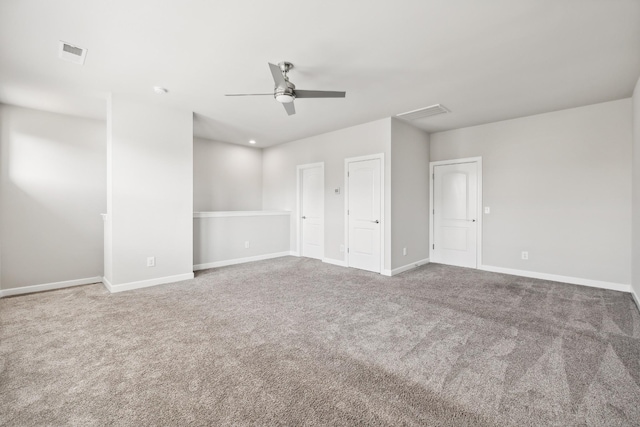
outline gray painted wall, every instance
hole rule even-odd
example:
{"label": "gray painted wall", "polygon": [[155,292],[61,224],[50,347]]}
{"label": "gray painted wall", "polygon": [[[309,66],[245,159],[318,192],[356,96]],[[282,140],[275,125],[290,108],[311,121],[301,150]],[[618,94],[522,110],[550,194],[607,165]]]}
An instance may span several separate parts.
{"label": "gray painted wall", "polygon": [[[385,154],[385,195],[386,207],[385,218],[390,216],[390,155],[391,119],[384,119],[263,149],[263,209],[268,210],[285,210],[292,211],[291,232],[291,249],[296,248],[297,234],[295,217],[298,215],[296,203],[296,165],[325,162],[325,257],[335,260],[344,261],[344,253],[340,253],[340,245],[345,243],[344,198],[344,185],[345,181],[344,166],[345,158],[381,153]],[[390,222],[385,220],[385,269],[390,269]],[[334,194],[335,188],[342,188],[339,195]]]}
{"label": "gray painted wall", "polygon": [[99,213],[106,212],[106,129],[105,122],[63,115],[0,104],[0,225],[1,265],[0,288],[5,289],[101,276],[103,272],[103,223]]}
{"label": "gray painted wall", "polygon": [[[167,277],[192,274],[193,246],[193,119],[191,111],[169,108],[156,103],[145,103],[114,95],[108,109],[108,167],[108,185],[107,189],[108,213],[106,242],[111,251],[110,266],[105,266],[106,277],[114,286],[147,280],[160,280]],[[146,258],[152,256],[156,258],[156,267],[146,267]]]}
{"label": "gray painted wall", "polygon": [[633,217],[632,276],[632,287],[637,297],[640,297],[640,78],[636,85],[633,97],[633,184],[632,207]]}
{"label": "gray painted wall", "polygon": [[[408,265],[429,258],[429,134],[395,118],[391,122],[391,249],[392,269]],[[408,255],[403,255],[403,250],[406,246]]]}
{"label": "gray painted wall", "polygon": [[[625,284],[631,282],[631,148],[632,144],[631,99],[625,99],[594,105],[433,134],[431,138],[431,161],[479,156],[483,157],[483,205],[491,207],[491,213],[484,216],[483,241],[483,264],[493,266]],[[529,252],[529,261],[520,260],[521,250]]]}
{"label": "gray painted wall", "polygon": [[194,138],[194,212],[211,211],[250,211],[262,209],[262,149],[238,145],[198,138]]}
{"label": "gray painted wall", "polygon": [[[325,257],[343,261],[339,248],[344,241],[344,191],[336,196],[333,188],[344,187],[344,158],[383,152],[386,157],[385,193],[387,197],[385,268],[396,268],[424,258],[421,243],[428,244],[428,231],[420,231],[419,213],[428,197],[428,170],[419,168],[422,161],[482,156],[484,164],[484,205],[491,207],[492,213],[484,216],[484,264],[494,266],[621,283],[632,283],[637,294],[640,288],[640,185],[630,185],[640,182],[640,79],[632,100],[627,99],[468,128],[432,134],[430,151],[424,133],[396,119],[385,119],[261,150],[198,139],[191,141],[197,156],[192,174],[199,186],[192,204],[198,210],[228,210],[281,209],[295,211],[295,165],[325,161]],[[4,289],[102,275],[102,223],[98,214],[105,211],[105,123],[4,105],[0,107],[1,186],[0,219],[0,287]],[[157,150],[158,140],[152,143],[154,155],[134,160],[135,150],[129,150],[130,175],[119,178],[123,198],[131,190],[130,181],[150,165],[161,178],[167,169],[155,167],[178,157],[181,190],[188,188],[189,152],[187,148]],[[136,197],[166,199],[169,195],[159,181],[148,180]],[[213,172],[230,163],[237,160],[237,167],[216,178]],[[136,265],[148,255],[159,256],[153,248],[135,253]],[[165,187],[186,199],[171,180]],[[292,220],[290,246],[295,249],[296,235]],[[208,185],[236,173],[218,188]],[[522,249],[531,252],[529,261],[519,260]],[[401,251],[405,245],[410,251],[406,258]],[[154,209],[144,209],[151,218]],[[237,200],[229,195],[242,192]],[[264,207],[257,201],[264,196]]]}
{"label": "gray painted wall", "polygon": [[[212,217],[194,217],[194,266],[231,260],[290,252],[290,241],[289,237],[290,225],[290,214],[281,215],[259,215]],[[249,242],[249,248],[245,248],[245,242]]]}

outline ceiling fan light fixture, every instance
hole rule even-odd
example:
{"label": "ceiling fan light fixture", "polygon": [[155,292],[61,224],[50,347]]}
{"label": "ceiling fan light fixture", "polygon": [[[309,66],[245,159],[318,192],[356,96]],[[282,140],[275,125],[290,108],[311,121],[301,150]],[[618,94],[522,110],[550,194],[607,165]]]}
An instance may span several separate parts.
{"label": "ceiling fan light fixture", "polygon": [[[268,63],[274,82],[274,90],[273,95],[275,100],[282,104],[286,112],[290,116],[295,114],[294,100],[297,98],[345,98],[346,92],[332,91],[308,90],[297,90],[294,84],[290,82],[287,76],[287,72],[293,68],[293,64],[286,62],[282,62],[277,65]],[[265,93],[255,94],[228,94],[225,96],[247,96],[270,95]]]}
{"label": "ceiling fan light fixture", "polygon": [[283,93],[275,94],[275,98],[278,102],[283,103],[289,103],[293,102],[295,98],[292,94]]}

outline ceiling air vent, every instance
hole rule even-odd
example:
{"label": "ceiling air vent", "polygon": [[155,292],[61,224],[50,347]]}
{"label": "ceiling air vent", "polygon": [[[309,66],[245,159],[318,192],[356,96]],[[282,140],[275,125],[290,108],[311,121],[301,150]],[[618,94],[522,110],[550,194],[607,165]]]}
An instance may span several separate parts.
{"label": "ceiling air vent", "polygon": [[411,121],[420,119],[431,116],[450,112],[449,110],[440,104],[438,104],[422,108],[399,114],[396,117]]}
{"label": "ceiling air vent", "polygon": [[61,41],[59,43],[59,57],[64,60],[78,64],[83,65],[84,63],[87,52],[87,49],[83,48]]}

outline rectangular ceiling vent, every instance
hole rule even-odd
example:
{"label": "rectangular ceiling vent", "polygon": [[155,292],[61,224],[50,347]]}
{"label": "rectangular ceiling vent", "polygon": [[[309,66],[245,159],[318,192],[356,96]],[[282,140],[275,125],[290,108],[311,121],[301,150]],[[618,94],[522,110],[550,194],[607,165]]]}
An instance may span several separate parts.
{"label": "rectangular ceiling vent", "polygon": [[61,41],[59,43],[59,57],[64,60],[78,64],[83,65],[84,63],[87,52],[87,49],[83,48]]}
{"label": "rectangular ceiling vent", "polygon": [[438,104],[422,108],[399,114],[396,117],[411,121],[412,121],[436,115],[450,112],[449,110],[440,104]]}

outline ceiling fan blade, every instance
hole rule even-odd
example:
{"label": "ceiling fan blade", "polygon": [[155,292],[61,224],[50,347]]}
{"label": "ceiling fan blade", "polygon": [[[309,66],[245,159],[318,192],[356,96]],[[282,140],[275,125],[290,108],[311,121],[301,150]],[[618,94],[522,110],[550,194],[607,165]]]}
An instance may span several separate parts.
{"label": "ceiling fan blade", "polygon": [[346,92],[334,91],[328,91],[306,90],[295,90],[296,98],[343,98],[346,96]]}
{"label": "ceiling fan blade", "polygon": [[262,93],[258,94],[225,94],[225,96],[259,96],[268,95],[272,96],[275,94],[271,93]]}
{"label": "ceiling fan blade", "polygon": [[292,115],[295,114],[295,110],[294,103],[292,102],[288,103],[284,103],[282,104],[284,107],[288,115]]}
{"label": "ceiling fan blade", "polygon": [[281,70],[279,66],[269,63],[269,66],[275,83],[276,87],[284,88],[288,87],[285,80]]}

